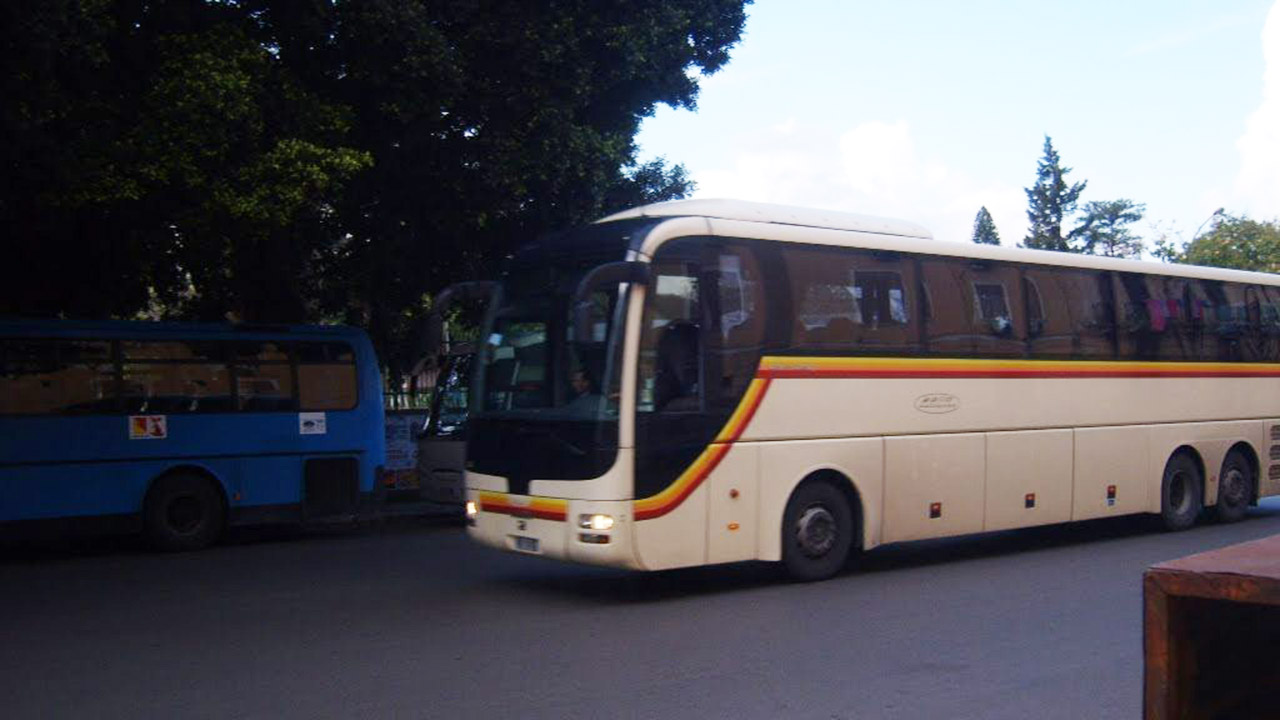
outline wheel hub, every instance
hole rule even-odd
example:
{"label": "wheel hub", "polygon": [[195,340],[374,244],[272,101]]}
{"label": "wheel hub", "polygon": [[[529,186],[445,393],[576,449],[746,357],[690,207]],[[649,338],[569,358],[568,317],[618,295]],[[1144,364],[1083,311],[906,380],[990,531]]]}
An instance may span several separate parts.
{"label": "wheel hub", "polygon": [[1222,499],[1232,506],[1239,506],[1246,504],[1246,495],[1248,491],[1246,487],[1245,474],[1236,468],[1232,468],[1223,476],[1220,486],[1220,491],[1222,495]]}
{"label": "wheel hub", "polygon": [[796,537],[798,545],[804,554],[810,557],[819,557],[829,552],[835,544],[838,536],[838,527],[834,516],[824,506],[817,505],[808,508],[801,514],[796,523]]}

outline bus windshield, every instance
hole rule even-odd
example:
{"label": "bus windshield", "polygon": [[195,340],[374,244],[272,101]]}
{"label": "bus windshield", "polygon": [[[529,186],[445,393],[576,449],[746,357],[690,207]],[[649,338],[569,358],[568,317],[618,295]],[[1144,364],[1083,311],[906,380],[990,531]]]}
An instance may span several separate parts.
{"label": "bus windshield", "polygon": [[626,310],[618,287],[595,293],[590,297],[590,319],[583,337],[575,336],[572,300],[580,280],[596,266],[623,258],[626,240],[616,230],[602,241],[600,229],[591,229],[578,236],[558,237],[554,241],[526,248],[511,261],[489,313],[477,356],[478,366],[472,388],[472,445],[468,450],[468,470],[504,476],[518,484],[520,478],[589,479],[605,472],[617,456],[620,334]]}

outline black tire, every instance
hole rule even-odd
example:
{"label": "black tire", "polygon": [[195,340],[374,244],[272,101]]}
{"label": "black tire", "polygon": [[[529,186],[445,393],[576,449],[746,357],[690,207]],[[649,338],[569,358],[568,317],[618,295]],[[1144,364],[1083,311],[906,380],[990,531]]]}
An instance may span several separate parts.
{"label": "black tire", "polygon": [[1179,453],[1172,456],[1167,463],[1163,474],[1161,518],[1166,529],[1172,531],[1178,531],[1187,529],[1194,525],[1203,508],[1203,478],[1198,466],[1191,457],[1183,453]]}
{"label": "black tire", "polygon": [[792,495],[785,510],[782,529],[783,563],[788,574],[794,580],[807,582],[830,578],[842,569],[848,561],[854,544],[856,529],[853,513],[844,495],[835,487],[824,482],[809,482],[801,485]]}
{"label": "black tire", "polygon": [[1243,518],[1253,498],[1254,476],[1252,465],[1242,453],[1233,449],[1226,455],[1219,477],[1217,504],[1213,508],[1214,517],[1221,523],[1235,522]]}
{"label": "black tire", "polygon": [[207,478],[191,473],[181,473],[167,476],[157,480],[147,495],[143,512],[144,527],[148,541],[157,549],[173,552],[198,550],[213,544],[221,535],[225,520],[225,510],[220,493]]}

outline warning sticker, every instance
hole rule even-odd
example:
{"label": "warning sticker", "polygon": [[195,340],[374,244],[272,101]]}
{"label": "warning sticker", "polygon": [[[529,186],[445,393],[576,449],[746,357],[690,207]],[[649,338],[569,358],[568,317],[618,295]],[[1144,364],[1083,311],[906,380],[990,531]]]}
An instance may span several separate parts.
{"label": "warning sticker", "polygon": [[167,439],[167,415],[141,415],[129,417],[129,437],[134,440],[147,439]]}

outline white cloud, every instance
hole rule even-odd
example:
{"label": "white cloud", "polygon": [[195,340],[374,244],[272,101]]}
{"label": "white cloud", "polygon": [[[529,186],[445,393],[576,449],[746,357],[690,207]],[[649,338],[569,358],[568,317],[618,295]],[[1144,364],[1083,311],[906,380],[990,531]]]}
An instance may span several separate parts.
{"label": "white cloud", "polygon": [[870,121],[841,132],[811,128],[792,119],[783,124],[753,133],[734,144],[740,148],[729,167],[695,172],[699,198],[722,197],[839,210],[906,219],[927,226],[939,240],[969,241],[977,210],[984,206],[991,212],[1006,246],[1021,240],[1025,230],[1025,196],[1020,188],[977,180],[947,165],[942,158],[920,157],[907,122]]}
{"label": "white cloud", "polygon": [[1235,183],[1235,193],[1245,213],[1261,219],[1280,217],[1280,0],[1270,10],[1262,32],[1264,66],[1262,100],[1260,106],[1246,118],[1246,131],[1237,141],[1236,145],[1241,157],[1241,167]]}

